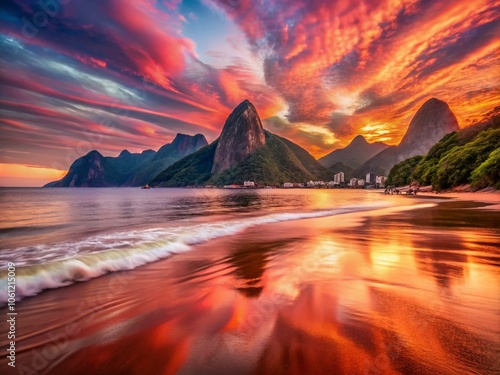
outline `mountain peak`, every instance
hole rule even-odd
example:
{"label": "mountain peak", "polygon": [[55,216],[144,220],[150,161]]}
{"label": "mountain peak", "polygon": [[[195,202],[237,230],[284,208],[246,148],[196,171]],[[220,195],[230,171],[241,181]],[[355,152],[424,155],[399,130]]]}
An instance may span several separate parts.
{"label": "mountain peak", "polygon": [[350,145],[355,145],[368,144],[368,143],[364,136],[361,135],[357,135],[350,143]]}
{"label": "mountain peak", "polygon": [[398,147],[401,149],[414,149],[417,154],[425,155],[432,146],[436,143],[446,134],[459,130],[458,122],[454,114],[449,107],[447,103],[436,98],[431,98],[422,105],[415,114],[411,121],[406,133]]}
{"label": "mountain peak", "polygon": [[447,105],[447,103],[443,101],[433,97],[433,98],[428,99],[423,105],[423,106],[428,105],[443,104]]}
{"label": "mountain peak", "polygon": [[229,116],[226,121],[218,141],[212,169],[212,173],[218,173],[231,167],[243,161],[258,148],[265,144],[265,133],[260,118],[256,109],[248,99],[246,99],[238,105]]}
{"label": "mountain peak", "polygon": [[344,148],[335,150],[332,152],[319,159],[320,164],[328,168],[339,162],[341,162],[351,168],[356,168],[374,156],[388,147],[387,145],[381,142],[369,143],[363,135],[358,135]]}
{"label": "mountain peak", "polygon": [[[236,107],[235,108],[231,114],[228,119],[233,116],[234,117],[239,116],[246,112],[250,112],[255,114],[258,117],[257,111],[253,104],[247,99],[243,101]],[[227,120],[226,123],[227,125]]]}
{"label": "mountain peak", "polygon": [[121,152],[118,157],[128,156],[132,154],[127,150],[125,149],[122,151]]}
{"label": "mountain peak", "polygon": [[177,133],[175,137],[174,138],[171,143],[174,144],[179,143],[185,140],[190,138],[192,136],[190,136],[186,134],[181,133]]}
{"label": "mountain peak", "polygon": [[158,159],[172,154],[172,152],[182,157],[187,155],[209,144],[206,139],[202,134],[198,134],[194,136],[189,135],[181,133],[177,133],[175,137],[172,142],[164,145],[159,149],[155,158]]}
{"label": "mountain peak", "polygon": [[91,151],[84,156],[84,158],[93,158],[98,157],[102,158],[103,156],[100,152],[96,150],[93,150]]}

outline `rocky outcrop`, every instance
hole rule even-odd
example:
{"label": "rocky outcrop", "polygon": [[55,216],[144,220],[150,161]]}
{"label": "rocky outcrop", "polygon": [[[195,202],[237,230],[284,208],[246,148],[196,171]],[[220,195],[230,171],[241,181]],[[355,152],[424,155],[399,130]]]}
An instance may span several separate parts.
{"label": "rocky outcrop", "polygon": [[260,119],[256,109],[247,99],[235,108],[226,121],[221,134],[218,140],[211,172],[215,174],[228,169],[244,161],[256,150],[265,144],[265,133]]}
{"label": "rocky outcrop", "polygon": [[114,168],[106,158],[96,150],[95,150],[76,160],[70,167],[68,172],[61,180],[50,183],[45,187],[103,187],[114,186],[123,182],[114,172]]}
{"label": "rocky outcrop", "polygon": [[430,149],[436,143],[445,135],[453,131],[459,131],[458,121],[446,102],[433,98],[427,101],[421,106],[412,119],[406,133],[398,146],[399,154],[404,155],[404,159],[418,155],[425,155]]}
{"label": "rocky outcrop", "polygon": [[176,156],[183,157],[192,153],[203,147],[208,145],[206,138],[201,134],[197,134],[193,136],[188,135],[184,134],[178,133],[172,142],[161,147],[156,154],[154,159],[159,160],[157,159],[168,157]]}
{"label": "rocky outcrop", "polygon": [[204,136],[200,134],[193,136],[178,133],[172,142],[163,146],[156,152],[152,150],[147,150],[140,153],[131,153],[127,150],[123,150],[118,157],[105,157],[95,150],[76,160],[71,166],[67,174],[60,180],[49,183],[45,187],[106,187],[129,186],[138,186],[146,184],[152,178],[169,166],[182,158],[195,152],[208,144]]}
{"label": "rocky outcrop", "polygon": [[392,146],[379,153],[355,170],[353,174],[358,177],[362,177],[370,172],[387,175],[391,168],[398,163],[408,158],[418,155],[426,155],[432,146],[438,142],[445,135],[451,132],[459,130],[458,121],[446,102],[433,98],[427,101],[421,106],[412,119],[406,133],[398,146]]}
{"label": "rocky outcrop", "polygon": [[310,180],[326,179],[330,178],[330,173],[322,166],[304,149],[295,143],[264,130],[255,107],[246,99],[231,114],[226,121],[220,137],[210,145],[182,159],[166,169],[150,181],[150,186],[169,187],[178,187],[212,185],[219,186],[234,184],[240,185],[249,180],[254,182],[258,185],[280,185],[286,182],[306,182]]}

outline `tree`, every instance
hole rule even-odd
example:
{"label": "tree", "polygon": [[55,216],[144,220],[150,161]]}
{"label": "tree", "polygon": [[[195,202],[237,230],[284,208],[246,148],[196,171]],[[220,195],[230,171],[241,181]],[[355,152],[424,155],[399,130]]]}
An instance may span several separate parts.
{"label": "tree", "polygon": [[404,186],[410,184],[412,180],[411,176],[414,171],[416,167],[422,160],[424,156],[418,155],[411,158],[405,160],[395,165],[391,170],[386,181],[386,185]]}

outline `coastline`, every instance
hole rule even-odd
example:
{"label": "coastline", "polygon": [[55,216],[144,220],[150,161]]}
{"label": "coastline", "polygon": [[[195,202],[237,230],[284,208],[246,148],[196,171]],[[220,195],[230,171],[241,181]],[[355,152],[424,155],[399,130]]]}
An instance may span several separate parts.
{"label": "coastline", "polygon": [[490,190],[488,191],[466,192],[462,191],[450,192],[438,193],[440,194],[432,193],[419,193],[418,196],[429,198],[436,197],[440,197],[462,201],[481,202],[489,205],[481,208],[481,209],[494,210],[500,210],[500,190]]}

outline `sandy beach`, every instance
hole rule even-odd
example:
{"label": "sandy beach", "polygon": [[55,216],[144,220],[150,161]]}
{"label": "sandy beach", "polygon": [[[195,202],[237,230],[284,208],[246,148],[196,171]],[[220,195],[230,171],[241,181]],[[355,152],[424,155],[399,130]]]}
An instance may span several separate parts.
{"label": "sandy beach", "polygon": [[[254,226],[240,233],[201,244],[190,250],[127,272],[118,272],[63,288],[48,290],[37,296],[17,302],[17,369],[2,373],[65,374],[412,374],[495,374],[499,372],[498,351],[500,329],[499,250],[499,211],[489,209],[499,195],[458,195],[459,199],[440,196],[401,197],[401,206],[358,213]],[[1,350],[6,352],[7,344],[2,336]],[[6,368],[6,357],[1,357],[0,366]],[[415,206],[406,207],[405,200]]]}

